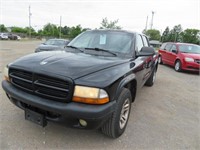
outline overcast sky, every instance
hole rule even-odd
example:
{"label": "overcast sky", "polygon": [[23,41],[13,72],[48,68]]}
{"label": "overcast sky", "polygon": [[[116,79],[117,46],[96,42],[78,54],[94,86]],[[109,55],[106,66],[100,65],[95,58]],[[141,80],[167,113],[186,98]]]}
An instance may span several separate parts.
{"label": "overcast sky", "polygon": [[31,8],[31,26],[36,29],[41,29],[46,24],[50,22],[54,24],[59,25],[60,21],[60,16],[62,16],[62,26],[75,26],[79,24],[84,28],[99,28],[101,23],[102,19],[106,17],[110,20],[114,20],[119,19],[119,24],[123,29],[142,32],[141,31],[145,28],[147,16],[148,16],[148,29],[150,26],[152,15],[151,11],[155,11],[153,23],[153,28],[157,29],[163,32],[168,25],[171,29],[175,25],[181,24],[184,29],[189,28],[193,28],[200,29],[200,0],[135,0],[117,0],[113,1],[109,0],[95,0],[91,1],[85,0],[74,0],[76,1],[63,0],[0,0],[0,24],[4,24],[6,26],[16,26],[25,27],[29,25],[28,12],[28,8],[30,4]]}

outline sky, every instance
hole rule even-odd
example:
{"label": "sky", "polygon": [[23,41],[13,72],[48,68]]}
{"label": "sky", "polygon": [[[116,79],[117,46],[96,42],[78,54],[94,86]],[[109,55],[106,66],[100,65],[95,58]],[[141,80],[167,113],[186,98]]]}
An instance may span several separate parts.
{"label": "sky", "polygon": [[16,26],[23,27],[29,26],[29,5],[31,12],[31,25],[35,30],[42,29],[45,24],[50,23],[56,24],[58,27],[60,23],[60,16],[62,16],[61,22],[61,26],[67,26],[72,27],[80,24],[84,28],[89,28],[93,29],[101,27],[101,22],[103,18],[107,17],[108,20],[118,20],[118,25],[127,30],[142,32],[146,25],[147,17],[148,17],[147,29],[150,29],[151,25],[152,15],[152,11],[154,11],[153,24],[153,28],[163,32],[168,25],[171,30],[175,25],[181,24],[183,29],[191,28],[200,29],[200,0],[122,0],[91,0],[26,0],[0,0],[0,24],[3,24],[8,27],[12,26]]}

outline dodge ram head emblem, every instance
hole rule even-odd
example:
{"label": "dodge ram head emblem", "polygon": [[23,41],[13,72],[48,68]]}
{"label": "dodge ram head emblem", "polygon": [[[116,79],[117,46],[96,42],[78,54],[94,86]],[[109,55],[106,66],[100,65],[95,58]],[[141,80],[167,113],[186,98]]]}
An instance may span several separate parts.
{"label": "dodge ram head emblem", "polygon": [[40,64],[40,65],[44,65],[48,63],[46,61],[42,61]]}

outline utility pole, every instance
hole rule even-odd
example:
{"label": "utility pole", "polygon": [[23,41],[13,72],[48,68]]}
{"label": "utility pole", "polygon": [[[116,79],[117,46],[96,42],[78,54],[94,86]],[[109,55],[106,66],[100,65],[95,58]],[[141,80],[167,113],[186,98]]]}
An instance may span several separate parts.
{"label": "utility pole", "polygon": [[60,16],[60,29],[59,34],[59,38],[61,38],[61,26],[62,16]]}
{"label": "utility pole", "polygon": [[151,26],[151,30],[153,27],[153,21],[154,13],[156,12],[152,11],[152,15]]}
{"label": "utility pole", "polygon": [[29,4],[29,38],[31,38],[31,14],[32,16],[31,11],[31,6]]}
{"label": "utility pole", "polygon": [[147,31],[148,20],[148,16],[147,15],[146,21],[145,32]]}

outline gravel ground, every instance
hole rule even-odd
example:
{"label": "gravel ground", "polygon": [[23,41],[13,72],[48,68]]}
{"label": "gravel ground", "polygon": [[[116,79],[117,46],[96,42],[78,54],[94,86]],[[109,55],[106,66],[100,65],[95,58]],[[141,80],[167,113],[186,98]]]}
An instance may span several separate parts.
{"label": "gravel ground", "polygon": [[[156,82],[153,87],[143,87],[140,93],[137,95],[136,100],[133,104],[129,121],[126,131],[120,138],[114,140],[105,136],[98,131],[90,130],[89,131],[64,127],[50,122],[45,128],[43,128],[24,119],[24,112],[15,106],[9,101],[1,87],[0,98],[0,149],[146,149],[167,149],[171,150],[184,149],[200,149],[200,77],[198,74],[190,73],[177,73],[170,66],[159,65]],[[26,54],[33,53],[35,48],[42,41],[0,41],[0,75],[2,76],[3,69],[6,64]]]}

